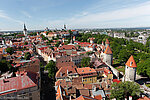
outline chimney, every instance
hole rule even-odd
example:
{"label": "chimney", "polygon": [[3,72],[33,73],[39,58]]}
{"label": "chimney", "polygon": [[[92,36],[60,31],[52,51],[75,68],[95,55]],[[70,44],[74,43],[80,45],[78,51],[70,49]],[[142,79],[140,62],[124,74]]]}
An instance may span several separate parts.
{"label": "chimney", "polygon": [[129,96],[129,100],[132,100],[132,96]]}

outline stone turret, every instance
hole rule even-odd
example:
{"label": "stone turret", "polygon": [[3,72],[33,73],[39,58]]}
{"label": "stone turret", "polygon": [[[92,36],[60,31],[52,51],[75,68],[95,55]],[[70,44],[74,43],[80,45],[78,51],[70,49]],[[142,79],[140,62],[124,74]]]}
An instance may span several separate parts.
{"label": "stone turret", "polygon": [[136,70],[137,66],[135,61],[132,55],[131,55],[129,59],[128,60],[125,65],[126,65],[125,68],[125,80],[127,81],[132,80],[130,81],[135,81],[136,77]]}
{"label": "stone turret", "polygon": [[103,61],[110,65],[112,65],[113,58],[113,54],[109,45],[108,45],[104,53],[104,56]]}

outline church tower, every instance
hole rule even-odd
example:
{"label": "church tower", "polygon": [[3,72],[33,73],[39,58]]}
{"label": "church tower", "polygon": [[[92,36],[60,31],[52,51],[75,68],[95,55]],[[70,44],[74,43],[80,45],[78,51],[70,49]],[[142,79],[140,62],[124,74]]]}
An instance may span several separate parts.
{"label": "church tower", "polygon": [[24,36],[27,36],[27,31],[25,23],[24,25],[24,29],[23,30]]}
{"label": "church tower", "polygon": [[135,61],[132,55],[131,55],[127,62],[126,61],[125,72],[125,80],[127,81],[132,80],[130,81],[135,81],[136,77],[136,70],[137,66]]}
{"label": "church tower", "polygon": [[103,61],[110,65],[112,65],[113,58],[113,54],[109,45],[108,45],[104,53]]}
{"label": "church tower", "polygon": [[66,30],[66,25],[64,23],[64,30]]}

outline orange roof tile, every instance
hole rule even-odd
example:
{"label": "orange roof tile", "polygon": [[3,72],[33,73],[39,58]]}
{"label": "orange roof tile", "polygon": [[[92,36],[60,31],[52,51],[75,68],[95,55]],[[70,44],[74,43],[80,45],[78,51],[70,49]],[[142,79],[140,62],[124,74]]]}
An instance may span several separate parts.
{"label": "orange roof tile", "polygon": [[110,46],[108,45],[104,53],[107,54],[112,54],[112,52]]}
{"label": "orange roof tile", "polygon": [[110,44],[107,38],[105,43],[107,44]]}
{"label": "orange roof tile", "polygon": [[100,95],[95,96],[93,97],[98,100],[102,100],[102,96]]}
{"label": "orange roof tile", "polygon": [[95,69],[89,67],[86,67],[82,68],[77,68],[77,72],[80,74],[91,73],[96,73]]}
{"label": "orange roof tile", "polygon": [[127,62],[126,63],[127,66],[132,67],[137,67],[136,63],[132,55],[131,55]]}
{"label": "orange roof tile", "polygon": [[145,96],[142,98],[137,99],[140,100],[150,100],[150,98],[149,98]]}
{"label": "orange roof tile", "polygon": [[78,100],[98,100],[89,96],[81,95],[77,98],[75,99]]}

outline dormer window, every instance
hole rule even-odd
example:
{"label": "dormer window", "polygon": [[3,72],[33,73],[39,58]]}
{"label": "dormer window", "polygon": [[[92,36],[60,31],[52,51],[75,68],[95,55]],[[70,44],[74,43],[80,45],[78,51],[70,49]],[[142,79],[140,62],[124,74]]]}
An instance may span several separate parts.
{"label": "dormer window", "polygon": [[132,66],[133,62],[130,62],[130,66]]}

